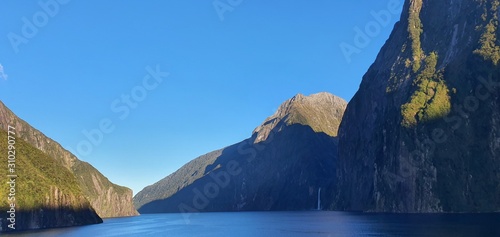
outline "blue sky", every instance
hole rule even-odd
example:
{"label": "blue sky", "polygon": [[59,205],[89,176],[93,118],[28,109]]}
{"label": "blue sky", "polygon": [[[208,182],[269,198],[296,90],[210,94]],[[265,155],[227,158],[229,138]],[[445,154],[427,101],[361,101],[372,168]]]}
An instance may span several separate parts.
{"label": "blue sky", "polygon": [[[253,129],[274,112],[282,102],[298,93],[309,94],[326,91],[348,100],[354,95],[364,74],[375,58],[399,17],[402,0],[362,1],[299,0],[294,1],[234,0],[104,1],[48,0],[21,2],[10,0],[2,2],[0,17],[0,99],[20,117],[76,154],[79,158],[92,164],[113,182],[132,188],[135,193],[173,172],[191,159],[250,137]],[[347,48],[353,52],[347,59],[344,52]],[[149,71],[157,71],[156,79]]]}

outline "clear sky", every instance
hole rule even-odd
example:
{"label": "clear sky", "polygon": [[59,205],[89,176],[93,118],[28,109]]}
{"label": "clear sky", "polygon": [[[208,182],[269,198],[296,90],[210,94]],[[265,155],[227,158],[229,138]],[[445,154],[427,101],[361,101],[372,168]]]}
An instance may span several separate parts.
{"label": "clear sky", "polygon": [[[132,188],[135,193],[173,172],[187,162],[203,154],[238,142],[251,136],[251,132],[284,101],[298,93],[309,94],[326,91],[348,100],[354,95],[365,73],[390,33],[401,12],[402,0],[361,1],[303,0],[219,0],[94,1],[56,0],[24,1],[6,0],[1,3],[0,20],[0,99],[16,114],[75,154],[81,159],[92,164],[113,182]],[[352,53],[347,57],[343,50]]]}

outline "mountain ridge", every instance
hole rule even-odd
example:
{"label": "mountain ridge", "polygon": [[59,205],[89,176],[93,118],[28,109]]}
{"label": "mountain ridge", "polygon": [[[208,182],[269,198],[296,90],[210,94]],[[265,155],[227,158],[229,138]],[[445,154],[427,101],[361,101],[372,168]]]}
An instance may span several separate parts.
{"label": "mountain ridge", "polygon": [[[20,138],[54,159],[57,162],[69,170],[74,174],[83,190],[85,195],[101,218],[111,217],[132,216],[138,214],[132,204],[132,191],[125,187],[114,184],[105,177],[97,170],[89,164],[80,160],[74,155],[65,149],[58,143],[27,123],[18,117],[0,101],[0,128],[7,132],[7,126],[12,126],[16,128],[17,134]],[[97,187],[92,180],[92,175],[98,179],[100,184],[104,189]],[[122,200],[129,200],[128,203]]]}
{"label": "mountain ridge", "polygon": [[[325,106],[339,106],[341,112],[347,103],[328,94],[308,96],[298,95],[288,100],[282,104],[275,114],[269,117],[259,126],[254,130],[251,137],[239,143],[206,154],[194,159],[173,173],[152,185],[145,188],[134,197],[134,203],[140,213],[175,212],[210,211],[286,210],[308,210],[315,207],[317,198],[316,193],[319,186],[329,187],[332,191],[334,172],[327,167],[334,167],[337,139],[323,132],[315,132],[311,127],[299,123],[305,121],[291,120],[289,115],[300,112],[303,104],[311,106],[310,100],[328,102],[320,103],[320,107]],[[219,184],[217,195],[208,194],[203,204],[197,199],[204,195],[206,185],[214,183]],[[340,121],[342,114],[331,113],[331,117]],[[227,177],[227,182],[222,177]],[[311,117],[309,121],[315,121]]]}
{"label": "mountain ridge", "polygon": [[[0,174],[4,177],[14,174],[17,178],[10,178],[9,185],[10,189],[8,195],[5,191],[0,193],[0,209],[1,213],[0,224],[0,232],[18,231],[23,230],[93,224],[103,223],[88,200],[84,197],[83,192],[71,171],[59,164],[55,160],[22,139],[16,139],[11,130],[9,141],[16,141],[9,144],[7,131],[0,129],[0,149],[12,151],[13,161],[15,166],[11,166],[8,173],[7,169],[1,169]],[[12,217],[16,219],[7,219]]]}
{"label": "mountain ridge", "polygon": [[[255,129],[254,129],[253,134],[257,136],[255,143],[257,143],[267,139],[269,132],[277,126],[280,121],[287,125],[296,124],[296,123],[309,126],[316,132],[323,132],[331,136],[337,136],[338,127],[341,121],[342,120],[338,118],[345,108],[346,101],[341,98],[326,92],[320,92],[309,96],[305,96],[300,93],[282,103],[276,112]],[[331,118],[330,114],[336,114],[331,120],[325,118]],[[316,109],[321,107],[323,110]]]}

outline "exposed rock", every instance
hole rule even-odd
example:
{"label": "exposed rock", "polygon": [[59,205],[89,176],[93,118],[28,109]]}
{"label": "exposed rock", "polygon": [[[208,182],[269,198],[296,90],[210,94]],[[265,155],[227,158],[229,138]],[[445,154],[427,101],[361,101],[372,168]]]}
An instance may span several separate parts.
{"label": "exposed rock", "polygon": [[133,205],[133,192],[128,188],[114,184],[108,180],[108,179],[92,166],[86,162],[80,161],[74,164],[72,168],[77,179],[80,183],[86,185],[81,185],[82,189],[90,201],[91,204],[97,212],[102,218],[116,217],[133,216],[138,215],[137,211]]}
{"label": "exposed rock", "polygon": [[499,113],[500,109],[499,89],[500,71],[498,65],[500,55],[498,23],[498,0],[406,0],[400,22],[396,23],[394,30],[373,64],[363,78],[359,90],[349,103],[339,130],[339,159],[337,167],[339,191],[334,197],[334,209],[390,212],[491,212],[500,210],[500,186]]}
{"label": "exposed rock", "polygon": [[[16,231],[34,229],[83,225],[102,223],[102,219],[97,214],[83,194],[78,182],[72,173],[65,167],[58,163],[52,158],[20,139],[11,140],[15,142],[10,150],[15,152],[15,166],[11,166],[13,173],[9,172],[7,168],[0,170],[0,175],[7,178],[5,182],[5,191],[0,192],[0,231]],[[0,150],[7,151],[9,146],[6,131],[0,130]],[[17,178],[6,176],[15,174]]]}
{"label": "exposed rock", "polygon": [[300,124],[311,127],[316,132],[322,132],[336,138],[338,130],[346,105],[345,100],[328,93],[323,92],[323,93],[314,94],[308,97],[298,93],[297,95],[283,103],[275,113],[275,114],[265,120],[263,124],[258,127],[254,130],[254,134],[256,134],[256,143],[266,140],[269,134],[280,122],[284,122],[285,125]]}
{"label": "exposed rock", "polygon": [[335,163],[337,155],[337,139],[333,136],[337,131],[336,125],[341,119],[347,102],[327,93],[308,96],[298,95],[282,104],[276,113],[255,129],[251,138],[231,146],[206,154],[191,161],[172,174],[152,185],[145,188],[134,197],[134,202],[140,213],[173,212],[235,211],[278,210],[309,210],[317,207],[317,190],[322,187],[322,198],[332,195]]}
{"label": "exposed rock", "polygon": [[[106,218],[111,217],[133,216],[138,214],[133,205],[132,200],[132,190],[112,183],[97,170],[89,164],[78,159],[73,154],[66,150],[59,144],[28,124],[18,117],[0,101],[0,129],[7,130],[8,125],[12,126],[16,128],[17,136],[27,142],[47,155],[54,158],[54,161],[71,171],[76,176],[80,186],[86,196],[100,217]],[[95,186],[92,176],[98,181],[100,187]]]}

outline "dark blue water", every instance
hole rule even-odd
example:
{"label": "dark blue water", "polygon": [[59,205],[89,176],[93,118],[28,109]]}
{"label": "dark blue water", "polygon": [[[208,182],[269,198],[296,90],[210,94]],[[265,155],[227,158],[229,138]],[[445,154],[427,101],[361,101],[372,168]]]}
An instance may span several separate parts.
{"label": "dark blue water", "polygon": [[114,236],[118,237],[127,236],[180,236],[209,236],[218,237],[225,236],[248,237],[271,236],[275,237],[312,236],[447,236],[500,236],[500,214],[377,214],[334,212],[261,212],[227,213],[173,214],[153,214],[127,218],[106,219],[103,224],[79,227],[65,228],[5,235],[18,237],[23,236],[49,237],[54,236],[80,236],[85,237]]}

